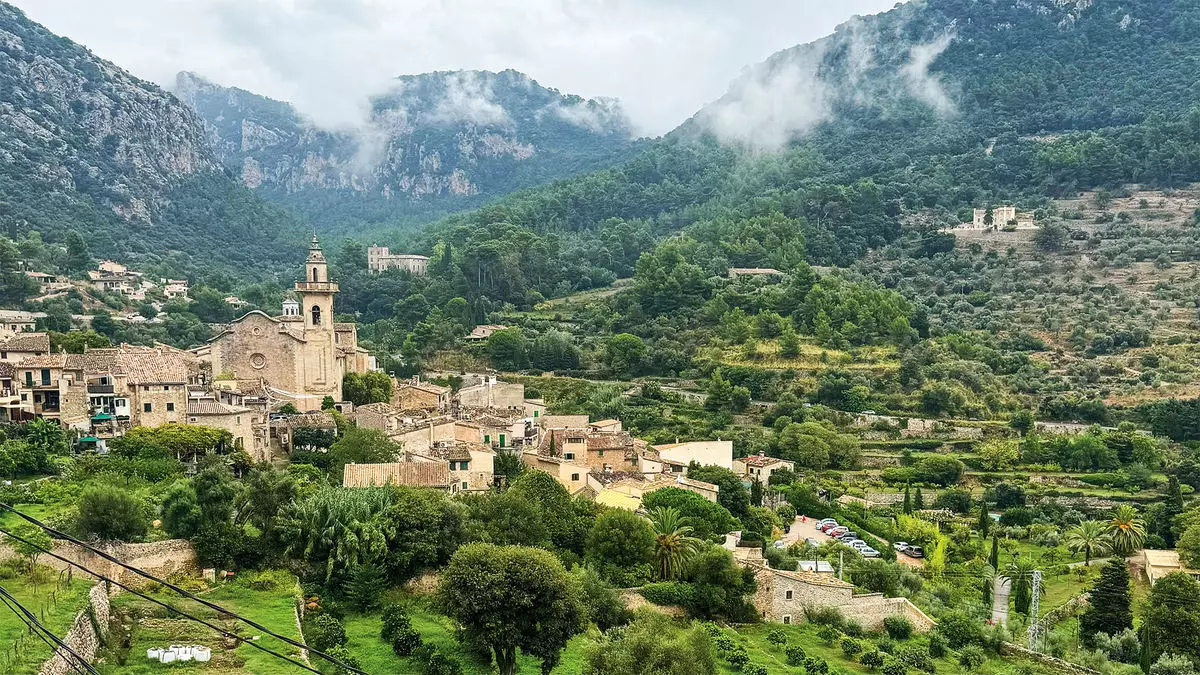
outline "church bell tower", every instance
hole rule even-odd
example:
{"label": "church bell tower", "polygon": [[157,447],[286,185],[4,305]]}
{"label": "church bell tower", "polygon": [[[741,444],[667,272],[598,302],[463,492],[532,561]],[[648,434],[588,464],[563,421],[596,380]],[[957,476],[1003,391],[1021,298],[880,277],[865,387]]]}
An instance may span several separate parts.
{"label": "church bell tower", "polygon": [[305,265],[305,277],[303,281],[297,281],[293,287],[301,302],[301,310],[304,321],[305,331],[333,331],[333,295],[339,291],[338,284],[329,280],[327,262],[314,233]]}

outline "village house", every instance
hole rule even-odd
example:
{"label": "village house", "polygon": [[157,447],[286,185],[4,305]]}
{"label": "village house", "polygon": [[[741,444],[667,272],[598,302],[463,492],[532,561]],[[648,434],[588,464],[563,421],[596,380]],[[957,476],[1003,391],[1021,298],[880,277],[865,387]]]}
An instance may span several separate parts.
{"label": "village house", "polygon": [[495,331],[507,330],[507,327],[503,325],[480,325],[474,327],[470,333],[462,339],[471,342],[477,342],[486,341]]}
{"label": "village house", "polygon": [[188,299],[189,288],[189,284],[188,280],[168,279],[162,280],[163,286],[163,294],[168,299]]}
{"label": "village house", "polygon": [[234,448],[245,449],[255,461],[263,461],[268,458],[256,450],[260,444],[255,443],[254,426],[254,411],[249,408],[226,404],[210,396],[190,398],[187,402],[187,420],[189,424],[199,425],[228,431],[232,435]]}
{"label": "village house", "polygon": [[539,454],[536,450],[529,450],[521,454],[522,463],[528,468],[548,473],[567,489],[570,494],[574,495],[587,488],[587,477],[590,472],[590,468],[580,460],[569,460],[559,456],[555,456]]}
{"label": "village house", "polygon": [[48,293],[67,289],[71,288],[71,284],[68,278],[52,274],[33,271],[26,271],[25,275],[35,281],[38,285],[41,293]]}
{"label": "village house", "polygon": [[711,465],[733,470],[733,441],[717,440],[712,441],[687,441],[653,446],[654,454],[645,455],[642,460],[641,471],[648,472],[686,473],[687,467],[694,462],[702,466]]}
{"label": "village house", "polygon": [[229,324],[206,344],[192,351],[216,375],[232,378],[238,391],[252,391],[264,388],[278,401],[291,403],[302,411],[318,410],[326,396],[341,401],[343,376],[350,372],[365,372],[372,367],[369,354],[357,345],[357,334],[355,325],[333,322],[333,298],[339,289],[338,284],[329,279],[327,261],[314,236],[306,259],[304,280],[294,283],[294,292],[301,300],[285,302],[282,315],[274,317],[258,310],[250,311]]}
{"label": "village house", "polygon": [[794,462],[772,457],[768,457],[761,453],[760,454],[732,460],[732,468],[733,472],[746,480],[766,485],[769,481],[771,474],[779,470],[794,471]]}
{"label": "village house", "polygon": [[423,460],[415,460],[388,463],[368,464],[349,464],[344,467],[343,486],[349,488],[383,487],[391,485],[421,487],[449,490],[451,485],[451,478],[448,463]]}
{"label": "village house", "polygon": [[918,632],[927,632],[935,626],[935,622],[905,597],[888,598],[879,593],[857,594],[853,585],[830,575],[804,571],[791,571],[771,569],[765,562],[747,560],[743,563],[753,571],[757,583],[753,604],[763,620],[785,624],[800,623],[805,620],[805,607],[834,607],[846,618],[860,623],[868,630],[881,630],[885,617],[896,616],[907,618]]}
{"label": "village house", "polygon": [[0,363],[16,364],[32,357],[50,355],[50,342],[48,333],[23,332],[14,334],[0,333]]}
{"label": "village house", "polygon": [[19,388],[16,380],[17,376],[16,367],[10,363],[0,362],[0,424],[24,419]]}
{"label": "village house", "polygon": [[1200,570],[1188,568],[1182,562],[1177,550],[1163,550],[1143,549],[1142,554],[1143,568],[1151,585],[1166,575],[1177,572],[1182,572],[1200,581]]}
{"label": "village house", "polygon": [[43,312],[29,312],[17,310],[0,310],[0,334],[7,333],[12,333],[31,332],[36,330],[37,320],[46,318],[47,315]]}
{"label": "village house", "polygon": [[762,277],[780,277],[785,276],[783,272],[779,270],[771,268],[736,268],[732,267],[728,269],[728,278],[733,279],[749,276]]}
{"label": "village house", "polygon": [[442,416],[422,419],[412,419],[409,424],[399,427],[389,437],[402,444],[406,452],[422,453],[440,443],[448,443],[459,442],[492,445],[491,438],[485,439],[482,429],[476,424],[455,419],[448,416]]}
{"label": "village house", "polygon": [[367,250],[367,259],[368,269],[372,272],[379,273],[389,269],[398,269],[406,271],[414,276],[425,276],[428,270],[429,258],[425,256],[409,254],[392,254],[386,246],[370,245]]}
{"label": "village house", "polygon": [[53,354],[29,358],[18,364],[16,383],[19,388],[20,408],[32,415],[56,422],[65,427],[85,431],[89,428],[88,396],[84,384],[83,371],[79,364],[67,354]]}
{"label": "village house", "polygon": [[451,390],[446,387],[422,381],[419,376],[415,376],[409,382],[394,384],[392,394],[391,403],[402,410],[411,411],[421,410],[425,411],[444,412],[449,409],[451,402]]}
{"label": "village house", "polygon": [[107,271],[103,269],[95,270],[89,270],[87,274],[89,285],[98,292],[112,292],[128,294],[140,287],[140,278],[123,270],[125,266],[120,266],[122,272]]}
{"label": "village house", "polygon": [[635,472],[598,472],[592,471],[586,477],[587,486],[595,496],[595,501],[604,505],[633,510],[640,508],[641,501],[646,495],[663,488],[674,487],[699,494],[707,500],[716,503],[719,492],[717,485],[680,476],[673,476],[665,474],[647,475]]}
{"label": "village house", "polygon": [[640,457],[647,446],[646,442],[633,438],[628,432],[598,432],[586,427],[573,429],[551,429],[546,431],[537,447],[538,455],[557,457],[586,466],[591,470],[602,471],[637,471]]}
{"label": "village house", "polygon": [[485,491],[491,488],[494,481],[494,465],[495,453],[490,446],[478,443],[455,441],[437,443],[413,455],[416,460],[425,459],[430,461],[447,463],[450,477],[449,487],[452,492],[467,491]]}
{"label": "village house", "polygon": [[974,230],[983,230],[991,228],[1002,230],[1006,228],[1014,228],[1020,230],[1037,229],[1032,214],[1019,213],[1015,206],[1007,205],[991,208],[992,217],[990,226],[987,222],[988,209],[974,209],[972,222],[967,227]]}

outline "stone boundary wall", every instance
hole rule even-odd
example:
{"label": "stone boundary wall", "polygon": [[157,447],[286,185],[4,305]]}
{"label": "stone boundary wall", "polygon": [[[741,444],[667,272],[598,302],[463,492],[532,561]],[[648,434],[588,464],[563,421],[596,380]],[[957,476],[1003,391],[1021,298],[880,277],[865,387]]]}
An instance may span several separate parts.
{"label": "stone boundary wall", "polygon": [[870,629],[877,629],[882,627],[884,619],[890,616],[903,616],[911,622],[917,632],[929,632],[936,626],[936,622],[905,597],[886,598],[881,594],[854,595],[849,604],[836,606],[846,618],[857,621]]}
{"label": "stone boundary wall", "polygon": [[[107,634],[110,617],[109,596],[104,582],[94,584],[89,593],[89,601],[87,607],[76,615],[74,623],[63,638],[64,643],[89,663],[94,661]],[[60,649],[43,664],[37,675],[76,675],[78,666],[73,658]]]}
{"label": "stone boundary wall", "polygon": [[1001,648],[1001,654],[1019,656],[1033,660],[1052,669],[1058,673],[1069,673],[1073,675],[1100,675],[1100,672],[1052,656],[1035,652],[1014,643],[1004,642]]}
{"label": "stone boundary wall", "polygon": [[[114,543],[99,545],[97,548],[129,565],[139,568],[154,575],[164,577],[179,572],[194,574],[198,572],[196,553],[191,544],[185,540],[174,539],[147,543]],[[104,559],[88,549],[63,540],[55,540],[52,549],[55,554],[121,583],[131,584],[145,582],[144,578]],[[74,574],[86,574],[80,568],[43,554],[37,563],[60,571],[71,567]],[[0,558],[7,558],[16,555],[7,544],[1,544],[0,549]]]}

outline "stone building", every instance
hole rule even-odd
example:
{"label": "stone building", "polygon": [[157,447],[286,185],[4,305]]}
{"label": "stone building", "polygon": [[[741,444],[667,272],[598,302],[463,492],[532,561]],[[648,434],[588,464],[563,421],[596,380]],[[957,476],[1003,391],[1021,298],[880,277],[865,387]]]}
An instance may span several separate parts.
{"label": "stone building", "polygon": [[418,377],[414,377],[410,381],[396,385],[393,389],[391,403],[402,410],[418,410],[444,412],[449,408],[451,401],[451,392],[449,388],[423,381]]}
{"label": "stone building", "polygon": [[732,468],[735,473],[747,480],[764,484],[769,484],[770,477],[773,472],[783,469],[794,472],[794,463],[790,461],[772,457],[768,457],[760,453],[759,455],[754,455],[743,458],[733,459]]}
{"label": "stone building", "polygon": [[450,475],[447,463],[419,460],[388,463],[370,464],[349,464],[344,467],[343,487],[381,487],[389,485],[402,486],[427,487],[448,490],[450,486]]}
{"label": "stone building", "polygon": [[343,376],[350,372],[364,372],[370,369],[370,358],[366,351],[358,346],[356,329],[353,324],[333,323],[333,300],[340,287],[329,279],[327,262],[315,236],[306,259],[304,280],[294,283],[294,292],[299,299],[296,303],[287,303],[282,315],[274,317],[260,311],[251,311],[232,322],[206,344],[192,351],[209,366],[215,378],[235,380],[237,389],[244,391],[266,387],[276,400],[291,403],[303,411],[317,410],[326,396],[341,400]]}
{"label": "stone building", "polygon": [[32,357],[50,355],[50,341],[47,333],[39,333],[23,332],[14,334],[0,333],[0,363],[18,363]]}
{"label": "stone building", "polygon": [[367,249],[368,263],[368,270],[378,273],[390,269],[400,269],[406,271],[415,276],[425,276],[428,270],[429,258],[425,256],[409,254],[392,254],[387,247],[372,245]]}
{"label": "stone building", "polygon": [[235,447],[247,450],[257,462],[267,458],[259,452],[261,444],[255,442],[253,425],[254,419],[254,411],[246,407],[230,405],[208,396],[189,399],[187,405],[187,420],[190,424],[222,429],[231,433]]}
{"label": "stone building", "polygon": [[[733,469],[733,441],[721,440],[711,441],[687,441],[656,445],[652,448],[657,454],[657,461],[661,463],[661,467],[647,466],[642,469],[646,471],[660,471],[676,473],[685,473],[689,464],[694,462],[704,466],[713,465],[728,469]],[[648,462],[656,458],[647,457]]]}
{"label": "stone building", "polygon": [[494,465],[495,453],[490,446],[478,443],[458,441],[439,442],[415,455],[413,459],[447,463],[450,479],[450,488],[451,492],[468,491],[486,491],[492,487],[494,480]]}
{"label": "stone building", "polygon": [[935,622],[906,598],[887,598],[878,593],[856,594],[853,585],[831,576],[812,572],[799,572],[771,569],[763,562],[746,560],[745,564],[754,571],[757,584],[753,602],[763,620],[787,624],[804,622],[806,607],[835,607],[845,618],[861,623],[867,630],[880,630],[885,617],[900,616],[907,618],[918,632],[927,632],[935,626]]}

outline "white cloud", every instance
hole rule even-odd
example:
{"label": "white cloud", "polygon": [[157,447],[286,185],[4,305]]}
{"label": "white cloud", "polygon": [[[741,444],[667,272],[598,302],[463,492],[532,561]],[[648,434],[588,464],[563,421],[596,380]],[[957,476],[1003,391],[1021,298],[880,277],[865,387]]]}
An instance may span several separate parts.
{"label": "white cloud", "polygon": [[569,104],[557,104],[551,107],[548,112],[569,123],[596,133],[614,132],[626,129],[628,125],[628,120],[618,101],[610,98],[600,98],[589,101],[579,101]]}
{"label": "white cloud", "polygon": [[444,90],[434,106],[431,117],[433,121],[446,124],[469,122],[479,126],[494,125],[508,126],[511,121],[505,109],[494,100],[494,94],[490,85],[475,72],[455,72],[447,75],[444,79]]}
{"label": "white cloud", "polygon": [[931,42],[919,44],[912,47],[909,53],[909,60],[902,70],[908,92],[914,97],[926,103],[943,115],[955,112],[955,107],[940,80],[929,73],[929,68],[932,63],[950,44],[955,36],[953,31],[948,31]]}
{"label": "white cloud", "polygon": [[323,127],[361,126],[369,96],[386,89],[394,76],[441,70],[520,70],[547,86],[588,98],[616,96],[640,133],[657,135],[667,131],[725,92],[729,82],[746,66],[763,60],[775,51],[822,37],[853,14],[887,10],[895,0],[845,0],[837,4],[818,0],[674,0],[14,0],[32,18],[146,79],[170,86],[177,71],[192,70],[208,79],[294,103],[301,112]]}

